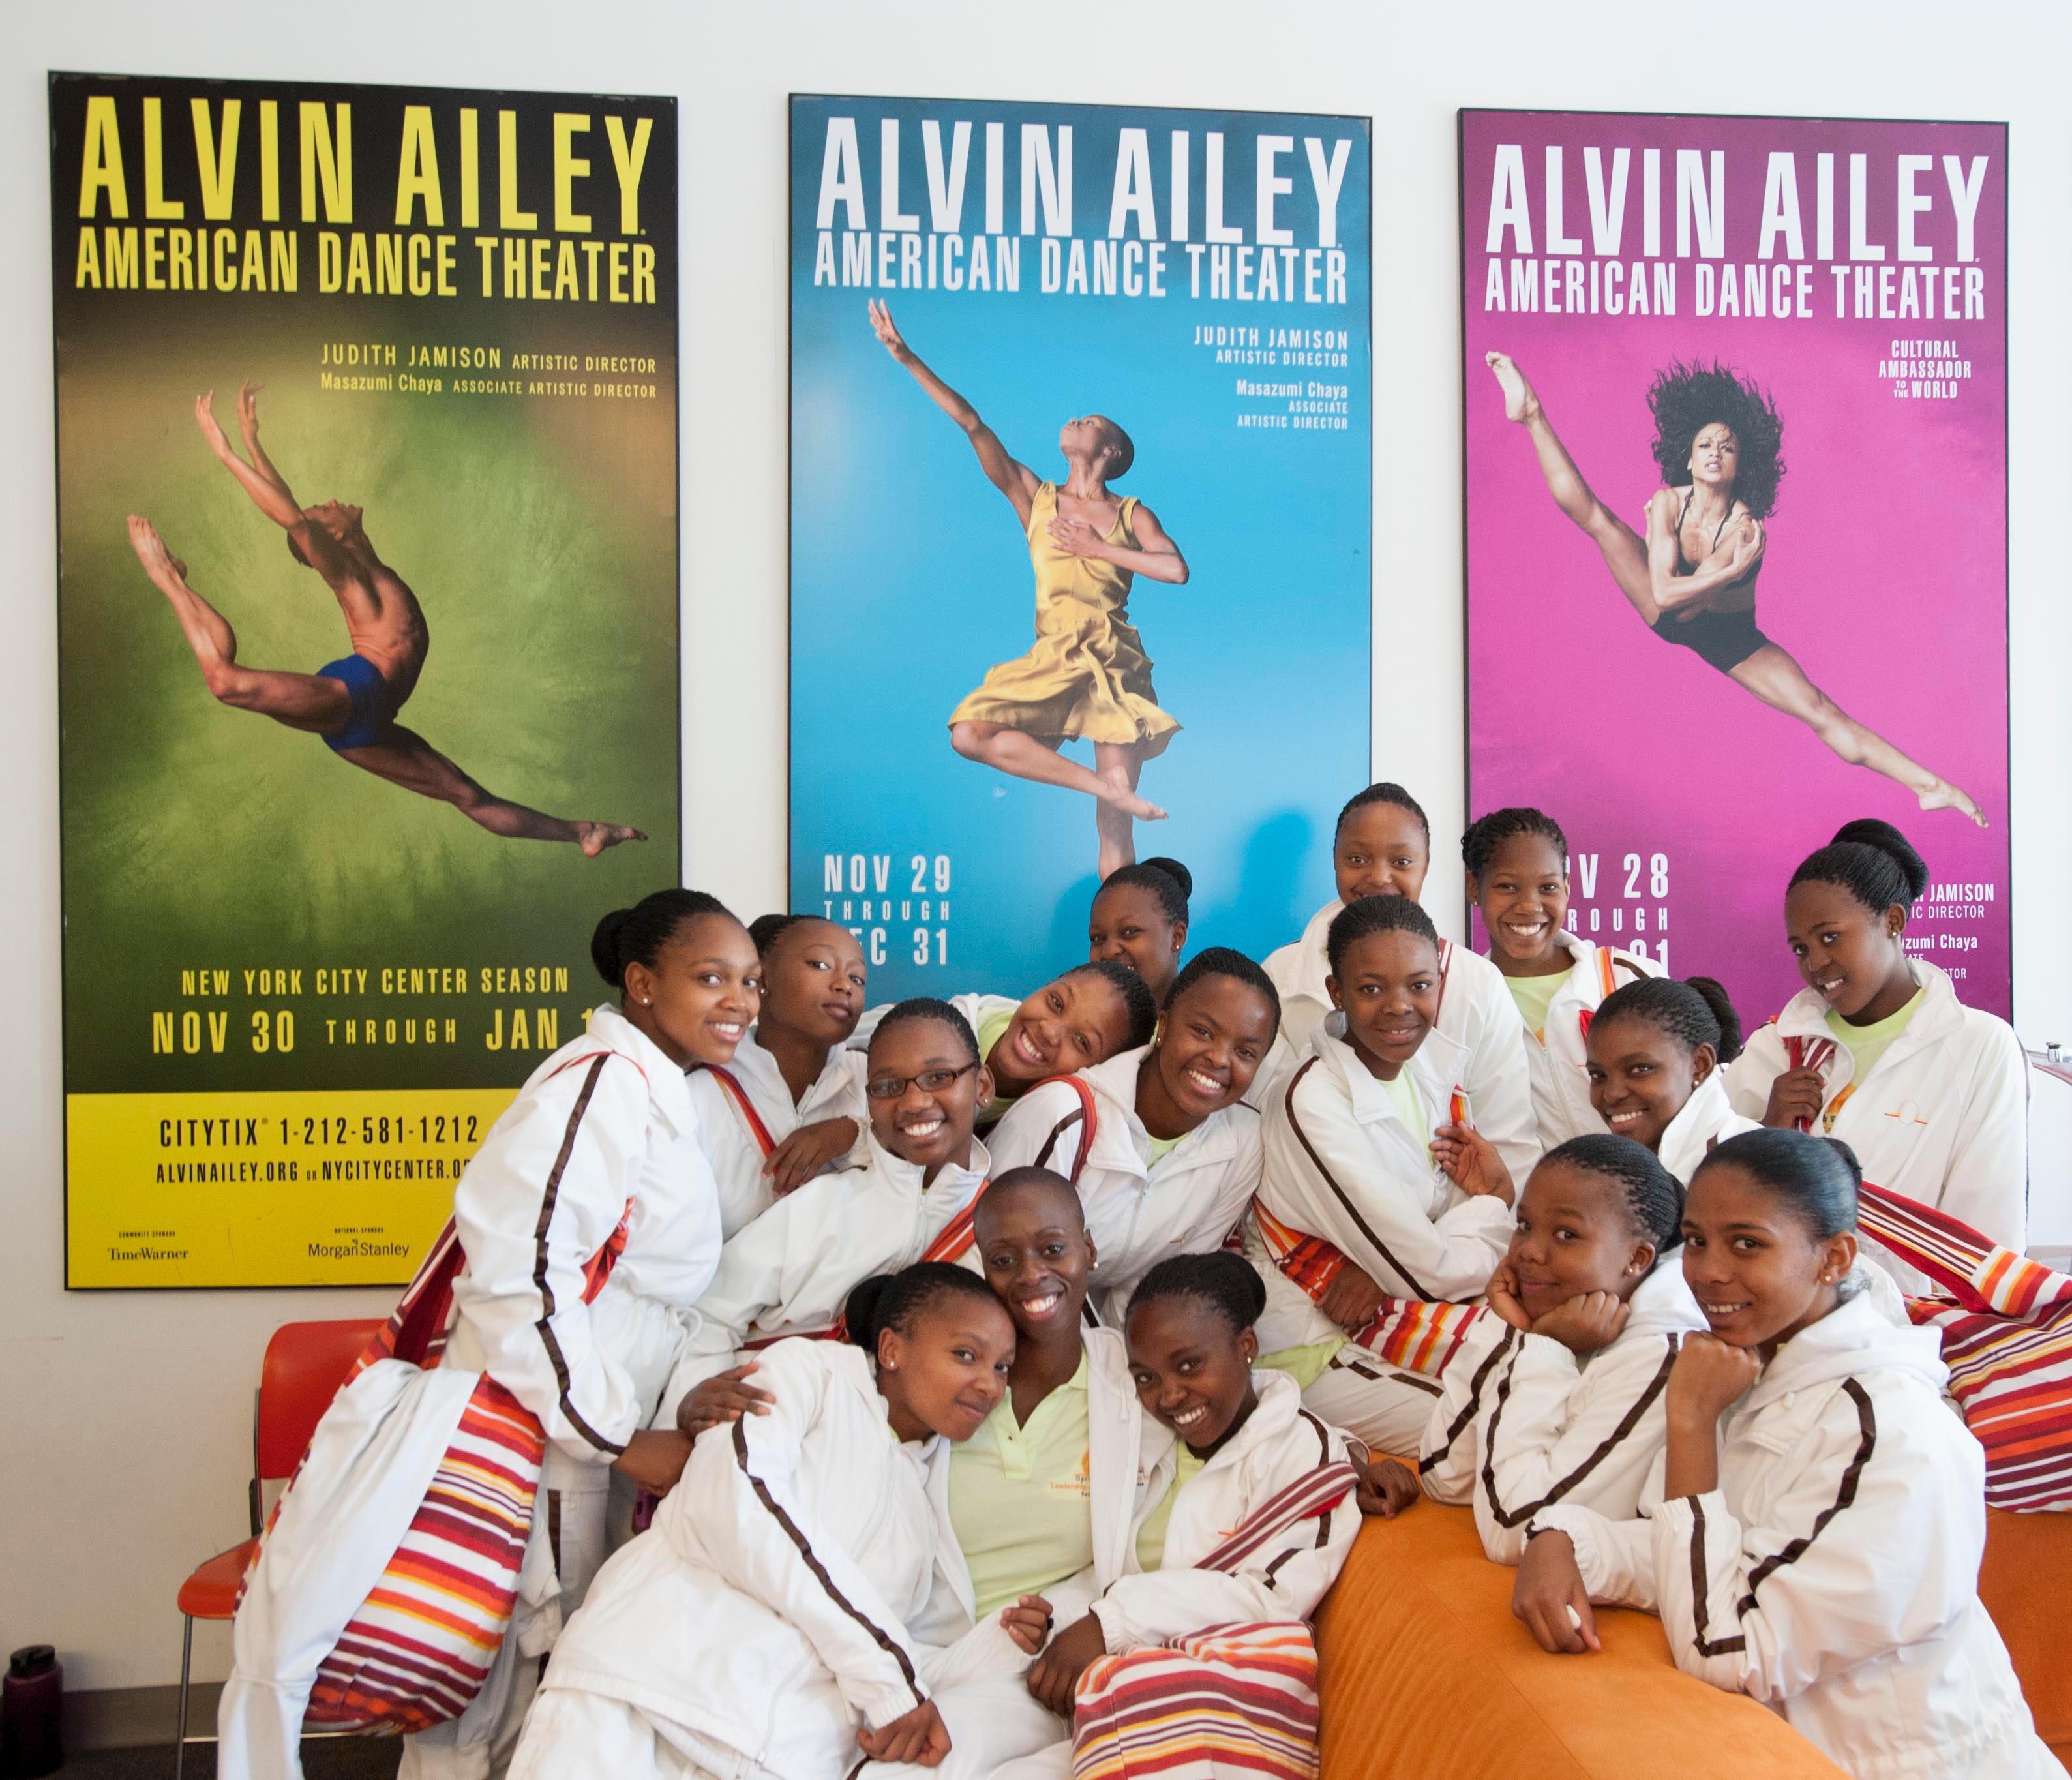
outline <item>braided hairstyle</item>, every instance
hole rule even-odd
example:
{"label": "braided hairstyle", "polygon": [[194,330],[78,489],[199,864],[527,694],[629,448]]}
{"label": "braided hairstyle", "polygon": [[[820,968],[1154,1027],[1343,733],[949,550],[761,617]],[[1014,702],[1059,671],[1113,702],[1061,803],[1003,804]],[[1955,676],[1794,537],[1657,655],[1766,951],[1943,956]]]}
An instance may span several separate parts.
{"label": "braided hairstyle", "polygon": [[1643,977],[1622,986],[1606,997],[1592,1017],[1593,1030],[1614,1021],[1630,1017],[1646,1020],[1688,1050],[1710,1044],[1720,1065],[1732,1061],[1743,1049],[1743,1026],[1722,984],[1703,976],[1680,981],[1672,978]]}
{"label": "braided hairstyle", "polygon": [[1896,906],[1907,911],[1927,888],[1930,874],[1923,859],[1894,826],[1878,819],[1863,819],[1844,824],[1828,845],[1816,850],[1801,864],[1790,879],[1786,890],[1807,882],[1832,884],[1846,890],[1874,915]]}
{"label": "braided hairstyle", "polygon": [[1186,1254],[1168,1257],[1153,1266],[1130,1295],[1125,1313],[1125,1325],[1141,1305],[1161,1299],[1189,1297],[1205,1305],[1225,1320],[1235,1336],[1253,1327],[1266,1305],[1266,1289],[1256,1270],[1240,1255],[1220,1248],[1206,1254]]}
{"label": "braided hairstyle", "polygon": [[893,1274],[878,1274],[865,1279],[850,1291],[845,1303],[844,1318],[849,1338],[856,1345],[874,1353],[881,1334],[887,1329],[911,1337],[916,1321],[939,1301],[959,1297],[985,1303],[1005,1313],[1004,1306],[981,1276],[962,1266],[939,1261],[921,1261]]}
{"label": "braided hairstyle", "polygon": [[1334,834],[1342,830],[1348,817],[1359,808],[1378,803],[1390,803],[1404,809],[1419,821],[1429,845],[1430,823],[1423,808],[1407,790],[1393,782],[1376,782],[1355,795],[1342,808],[1334,826]]}
{"label": "braided hairstyle", "polygon": [[1211,947],[1197,954],[1177,975],[1167,997],[1167,1006],[1177,1005],[1180,997],[1196,984],[1211,976],[1231,978],[1260,993],[1272,1011],[1275,1035],[1278,1034],[1281,1005],[1277,989],[1261,966],[1235,949],[1225,947]]}
{"label": "braided hairstyle", "polygon": [[688,923],[708,915],[735,919],[724,904],[709,894],[682,888],[668,888],[652,894],[631,907],[615,910],[603,916],[594,930],[590,948],[592,960],[602,980],[613,989],[623,989],[626,967],[636,963],[652,970],[656,968],[661,952]]}
{"label": "braided hairstyle", "polygon": [[1061,972],[1056,980],[1091,974],[1106,982],[1121,997],[1128,1030],[1120,1050],[1133,1050],[1149,1043],[1158,1022],[1158,1002],[1149,986],[1128,966],[1112,959],[1084,962]]}
{"label": "braided hairstyle", "polygon": [[1167,921],[1178,927],[1190,920],[1190,899],[1194,882],[1188,868],[1177,860],[1160,856],[1118,869],[1104,879],[1096,894],[1096,901],[1109,889],[1130,887],[1142,888],[1153,897]]}
{"label": "braided hairstyle", "polygon": [[1399,895],[1377,895],[1363,898],[1346,906],[1332,920],[1326,937],[1326,953],[1332,975],[1339,974],[1345,954],[1356,941],[1376,933],[1392,931],[1408,932],[1428,940],[1437,949],[1440,938],[1429,916],[1419,903]]}
{"label": "braided hairstyle", "polygon": [[759,915],[748,923],[747,931],[759,956],[767,959],[775,940],[786,929],[805,917],[784,912],[771,912]]}
{"label": "braided hairstyle", "polygon": [[1565,874],[1570,853],[1565,836],[1559,824],[1539,809],[1524,807],[1509,807],[1490,812],[1472,824],[1463,836],[1460,846],[1467,874],[1478,879],[1484,874],[1498,848],[1507,841],[1523,836],[1536,836],[1548,841],[1556,850]]}
{"label": "braided hairstyle", "polygon": [[1585,1134],[1564,1141],[1546,1153],[1542,1163],[1564,1165],[1610,1181],[1619,1191],[1633,1231],[1652,1246],[1659,1256],[1676,1244],[1682,1217],[1685,1190],[1652,1151],[1631,1139],[1607,1133]]}
{"label": "braided hairstyle", "polygon": [[1816,1242],[1858,1228],[1858,1191],[1862,1182],[1861,1170],[1851,1147],[1840,1141],[1793,1129],[1760,1128],[1719,1142],[1693,1172],[1692,1187],[1708,1170],[1720,1165],[1735,1165],[1787,1205]]}
{"label": "braided hairstyle", "polygon": [[925,1022],[936,1022],[951,1030],[967,1058],[974,1062],[980,1061],[978,1042],[970,1022],[951,1003],[935,997],[916,997],[894,1004],[878,1020],[870,1035],[870,1048],[874,1050],[879,1037],[903,1024]]}

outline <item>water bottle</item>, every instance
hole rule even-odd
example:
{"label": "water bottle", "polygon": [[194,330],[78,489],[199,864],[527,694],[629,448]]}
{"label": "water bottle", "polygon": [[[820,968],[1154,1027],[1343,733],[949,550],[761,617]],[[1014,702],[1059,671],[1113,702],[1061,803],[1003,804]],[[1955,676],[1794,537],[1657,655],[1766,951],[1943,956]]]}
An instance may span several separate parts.
{"label": "water bottle", "polygon": [[52,1646],[34,1643],[14,1651],[5,1679],[0,1680],[0,1773],[10,1780],[29,1780],[55,1772],[63,1762],[60,1730],[63,1672]]}

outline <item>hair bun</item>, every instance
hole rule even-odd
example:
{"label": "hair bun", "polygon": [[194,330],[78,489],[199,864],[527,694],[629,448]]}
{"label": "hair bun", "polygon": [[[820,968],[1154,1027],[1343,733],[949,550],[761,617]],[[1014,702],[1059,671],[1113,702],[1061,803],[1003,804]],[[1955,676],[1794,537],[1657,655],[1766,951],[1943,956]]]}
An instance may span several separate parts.
{"label": "hair bun", "polygon": [[1717,1061],[1721,1066],[1734,1060],[1744,1048],[1745,1034],[1743,1024],[1724,985],[1713,977],[1700,975],[1685,980],[1686,985],[1700,997],[1720,1028],[1720,1038],[1716,1045]]}
{"label": "hair bun", "polygon": [[606,983],[615,989],[623,988],[623,965],[619,950],[621,936],[633,912],[629,907],[613,910],[601,919],[594,929],[590,950],[594,967]]}
{"label": "hair bun", "polygon": [[1142,868],[1161,872],[1177,882],[1184,898],[1190,898],[1194,886],[1191,873],[1186,865],[1176,859],[1165,856],[1154,856],[1138,862]]}
{"label": "hair bun", "polygon": [[874,1350],[879,1330],[876,1313],[886,1289],[892,1283],[893,1275],[880,1273],[865,1278],[852,1289],[845,1301],[844,1318],[849,1342],[867,1350]]}
{"label": "hair bun", "polygon": [[1906,884],[1911,900],[1918,900],[1929,886],[1930,873],[1924,859],[1895,826],[1880,819],[1867,818],[1847,822],[1834,836],[1831,845],[1852,844],[1868,846],[1888,856],[1898,868]]}

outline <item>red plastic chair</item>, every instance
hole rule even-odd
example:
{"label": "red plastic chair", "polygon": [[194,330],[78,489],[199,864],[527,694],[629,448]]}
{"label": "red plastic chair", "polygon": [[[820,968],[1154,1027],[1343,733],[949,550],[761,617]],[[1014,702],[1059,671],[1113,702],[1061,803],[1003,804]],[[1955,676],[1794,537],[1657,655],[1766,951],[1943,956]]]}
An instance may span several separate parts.
{"label": "red plastic chair", "polygon": [[378,1319],[290,1323],[277,1330],[267,1345],[255,1407],[253,1474],[248,1490],[252,1538],[199,1565],[182,1585],[177,1598],[185,1625],[179,1700],[175,1780],[179,1780],[187,1744],[216,1741],[212,1737],[189,1737],[187,1732],[192,1629],[195,1619],[228,1621],[234,1616],[239,1585],[254,1552],[262,1527],[263,1483],[290,1478],[325,1411],[382,1322]]}

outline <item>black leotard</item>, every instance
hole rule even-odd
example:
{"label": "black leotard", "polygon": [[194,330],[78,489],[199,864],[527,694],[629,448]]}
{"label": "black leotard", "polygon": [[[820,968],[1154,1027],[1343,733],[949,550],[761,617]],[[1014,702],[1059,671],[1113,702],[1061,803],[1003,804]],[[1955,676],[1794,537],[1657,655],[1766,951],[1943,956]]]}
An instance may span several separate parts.
{"label": "black leotard", "polygon": [[[1664,612],[1652,627],[1657,636],[1672,645],[1690,648],[1708,664],[1725,673],[1746,660],[1769,641],[1756,625],[1752,608],[1724,611],[1703,609],[1687,618],[1675,611]],[[1681,546],[1681,528],[1695,495],[1695,486],[1685,496],[1675,532],[1679,576],[1695,573],[1697,565],[1686,561]],[[1715,549],[1733,512],[1731,502],[1714,535]]]}

